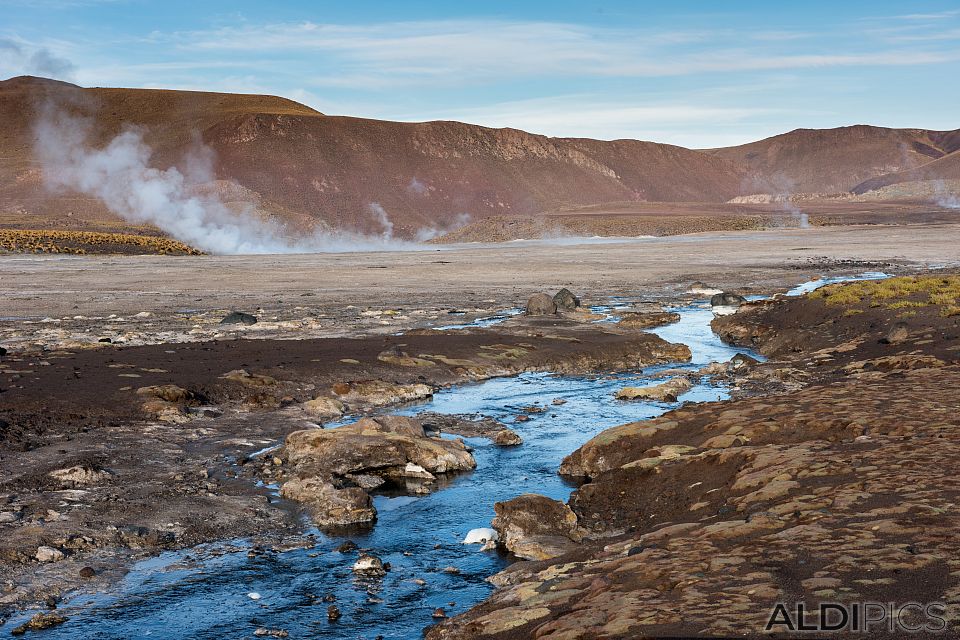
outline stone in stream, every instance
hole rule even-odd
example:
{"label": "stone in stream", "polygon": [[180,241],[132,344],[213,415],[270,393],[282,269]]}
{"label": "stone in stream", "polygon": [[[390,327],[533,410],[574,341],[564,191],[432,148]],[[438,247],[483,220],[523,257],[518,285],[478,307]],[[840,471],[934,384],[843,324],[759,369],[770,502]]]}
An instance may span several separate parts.
{"label": "stone in stream", "polygon": [[443,619],[448,617],[443,607],[439,607],[434,610],[432,617],[435,619]]}
{"label": "stone in stream", "polygon": [[327,617],[330,622],[334,622],[340,619],[342,614],[337,606],[330,604],[327,609]]}
{"label": "stone in stream", "polygon": [[502,446],[514,446],[522,444],[522,438],[515,432],[509,429],[504,429],[492,435],[491,440],[495,445]]}
{"label": "stone in stream", "polygon": [[654,328],[674,323],[680,320],[680,314],[675,312],[659,311],[651,312],[626,312],[621,314],[621,319],[617,322],[617,326],[626,328],[641,329]]}
{"label": "stone in stream", "polygon": [[553,315],[557,313],[557,306],[552,297],[547,294],[541,293],[537,293],[530,297],[527,302],[526,309],[526,315],[531,316],[542,316]]}
{"label": "stone in stream", "polygon": [[285,498],[304,503],[307,507],[314,522],[321,527],[343,526],[353,524],[369,524],[375,522],[377,514],[369,494],[361,487],[338,488],[332,483],[319,478],[295,478],[281,485],[281,495]]}
{"label": "stone in stream", "polygon": [[713,295],[710,300],[711,307],[724,306],[730,306],[737,307],[747,302],[746,298],[738,294],[727,292],[722,292]]}
{"label": "stone in stream", "polygon": [[337,552],[342,554],[351,552],[357,550],[358,546],[356,543],[351,540],[347,540],[341,544],[337,548]]}
{"label": "stone in stream", "polygon": [[50,612],[48,613],[38,613],[25,623],[15,628],[11,631],[11,635],[22,635],[27,631],[41,631],[62,624],[69,619],[56,612]]}
{"label": "stone in stream", "polygon": [[362,553],[352,567],[353,571],[360,575],[375,577],[381,577],[385,575],[387,571],[386,567],[380,558],[374,555]]}
{"label": "stone in stream", "polygon": [[571,311],[581,306],[581,302],[579,298],[566,288],[562,288],[557,294],[555,294],[552,300],[557,309],[561,309]]}
{"label": "stone in stream", "polygon": [[691,380],[685,378],[675,378],[661,384],[648,387],[627,387],[620,390],[616,393],[616,398],[620,400],[628,400],[645,399],[663,402],[676,402],[679,395],[689,390],[692,386]]}
{"label": "stone in stream", "polygon": [[223,318],[220,322],[221,325],[237,324],[250,325],[256,324],[258,321],[255,316],[244,312],[237,311],[233,311]]}
{"label": "stone in stream", "polygon": [[330,430],[311,429],[293,432],[287,436],[283,456],[300,477],[343,477],[348,474],[369,473],[397,479],[412,477],[425,478],[424,472],[435,474],[475,469],[476,463],[468,448],[462,440],[448,440],[426,434],[422,422],[413,418],[401,416],[381,416],[374,418],[364,418],[354,423]]}
{"label": "stone in stream", "polygon": [[577,517],[567,504],[536,494],[524,494],[516,498],[503,502],[499,502],[494,505],[496,515],[492,522],[492,526],[497,532],[502,545],[519,558],[530,560],[544,560],[561,555],[576,548],[583,538],[578,528]]}
{"label": "stone in stream", "polygon": [[319,396],[302,404],[302,409],[313,418],[328,419],[338,418],[343,415],[345,408],[343,402],[337,399],[324,396]]}

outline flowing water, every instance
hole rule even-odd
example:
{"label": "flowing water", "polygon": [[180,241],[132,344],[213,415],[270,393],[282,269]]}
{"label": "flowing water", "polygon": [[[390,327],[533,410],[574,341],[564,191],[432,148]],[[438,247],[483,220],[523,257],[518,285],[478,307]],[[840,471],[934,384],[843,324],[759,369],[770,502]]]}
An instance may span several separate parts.
{"label": "flowing water", "polygon": [[[311,548],[248,556],[249,543],[243,540],[169,553],[138,563],[112,592],[92,596],[80,595],[60,607],[70,622],[44,633],[46,638],[251,638],[258,627],[287,630],[290,637],[416,639],[431,622],[434,609],[441,606],[452,616],[483,600],[493,590],[486,578],[509,564],[507,556],[460,543],[471,528],[490,526],[494,503],[530,491],[565,501],[573,488],[555,473],[563,457],[597,433],[609,427],[662,414],[680,403],[622,402],[613,398],[618,388],[655,383],[658,372],[671,367],[694,369],[712,361],[724,362],[742,350],[721,343],[709,328],[713,313],[705,300],[677,309],[681,321],[650,331],[669,341],[688,344],[693,356],[690,363],[650,367],[640,371],[594,376],[527,374],[441,390],[430,402],[395,411],[409,415],[426,410],[444,413],[481,414],[502,420],[524,438],[519,447],[498,447],[481,438],[467,438],[477,460],[477,470],[450,478],[429,496],[377,495],[374,500],[379,516],[375,527],[348,537],[393,566],[383,579],[358,578],[350,570],[356,556],[335,551],[346,538],[312,531],[317,544]],[[679,398],[679,402],[701,402],[727,398],[726,388],[703,381]],[[328,622],[323,595],[332,594],[343,615],[338,622]],[[618,298],[593,311],[613,316],[630,302]],[[789,292],[797,296],[837,279],[809,282]],[[7,631],[28,618],[29,612],[12,619],[0,632]],[[519,413],[530,413],[530,422],[513,423]],[[541,413],[528,412],[532,404],[545,408]],[[863,274],[865,278],[886,277],[882,274]],[[514,310],[491,320],[496,322]]]}

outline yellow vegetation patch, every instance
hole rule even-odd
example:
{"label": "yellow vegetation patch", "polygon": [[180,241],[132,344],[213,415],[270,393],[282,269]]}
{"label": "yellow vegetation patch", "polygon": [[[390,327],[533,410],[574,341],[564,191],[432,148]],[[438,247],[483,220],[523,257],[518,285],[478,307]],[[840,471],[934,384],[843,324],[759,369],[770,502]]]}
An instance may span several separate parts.
{"label": "yellow vegetation patch", "polygon": [[109,253],[145,253],[179,255],[202,255],[202,252],[176,240],[163,237],[118,233],[84,231],[0,229],[0,252],[68,254]]}
{"label": "yellow vegetation patch", "polygon": [[960,275],[943,275],[941,276],[921,276],[899,277],[876,281],[863,281],[830,285],[821,288],[809,294],[810,298],[824,300],[825,304],[849,306],[864,303],[872,307],[882,307],[893,310],[924,308],[930,306],[941,306],[940,314],[946,317],[960,314],[960,308],[956,303],[960,295]]}

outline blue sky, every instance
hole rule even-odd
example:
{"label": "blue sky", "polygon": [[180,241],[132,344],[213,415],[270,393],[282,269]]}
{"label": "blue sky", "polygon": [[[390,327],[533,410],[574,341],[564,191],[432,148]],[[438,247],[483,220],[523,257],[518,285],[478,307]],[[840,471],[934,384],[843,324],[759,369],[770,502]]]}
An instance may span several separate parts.
{"label": "blue sky", "polygon": [[27,73],[57,77],[86,86],[150,87],[278,94],[301,101],[325,113],[402,120],[454,119],[494,126],[510,126],[549,135],[648,139],[698,148],[742,143],[800,127],[827,127],[864,123],[887,126],[952,129],[960,127],[960,7],[954,2],[617,2],[587,0],[528,2],[296,2],[100,0],[0,0],[0,78]]}

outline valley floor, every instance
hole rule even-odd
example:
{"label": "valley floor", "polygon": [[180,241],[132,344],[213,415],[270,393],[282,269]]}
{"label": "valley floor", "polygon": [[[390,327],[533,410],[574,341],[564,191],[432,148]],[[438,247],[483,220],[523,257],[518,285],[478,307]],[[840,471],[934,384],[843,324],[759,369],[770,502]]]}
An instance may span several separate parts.
{"label": "valley floor", "polygon": [[[605,372],[682,359],[684,354],[648,334],[597,327],[589,314],[545,321],[509,319],[487,331],[430,329],[516,311],[532,293],[569,287],[588,304],[609,305],[623,295],[642,311],[682,302],[694,281],[748,295],[776,293],[823,275],[902,274],[959,266],[960,225],[865,226],[712,233],[614,243],[537,242],[449,247],[407,252],[272,256],[0,256],[0,345],[8,351],[0,363],[0,556],[5,572],[0,599],[9,609],[91,585],[79,570],[92,567],[95,586],[113,582],[130,560],[168,548],[253,535],[281,544],[301,531],[300,516],[254,481],[284,478],[283,465],[251,454],[304,425],[311,397],[352,393],[352,382],[374,379],[397,385],[442,385],[523,371]],[[618,454],[656,459],[665,445],[689,446],[714,469],[706,476],[681,456],[654,482],[669,499],[663,506],[617,497],[624,486],[646,491],[653,467],[591,468],[601,456],[575,456],[569,467],[593,481],[571,501],[587,540],[562,564],[518,564],[499,580],[506,587],[485,605],[432,631],[434,637],[624,637],[641,630],[655,633],[738,632],[776,597],[842,597],[840,586],[863,598],[957,598],[955,557],[953,495],[957,341],[956,318],[920,312],[895,346],[876,347],[903,310],[778,314],[762,307],[741,323],[717,324],[730,340],[769,350],[773,363],[735,377],[740,400],[677,410],[655,424],[675,423],[664,439],[630,431]],[[231,309],[254,313],[260,321],[250,326],[218,323]],[[712,623],[681,624],[684,611],[697,611]],[[786,426],[776,437],[763,427],[772,415]],[[801,566],[788,557],[798,547],[812,558]],[[729,435],[727,446],[705,440]]]}

